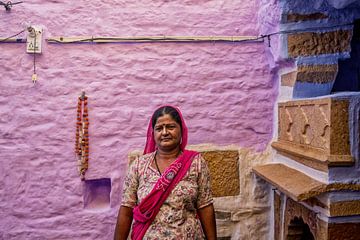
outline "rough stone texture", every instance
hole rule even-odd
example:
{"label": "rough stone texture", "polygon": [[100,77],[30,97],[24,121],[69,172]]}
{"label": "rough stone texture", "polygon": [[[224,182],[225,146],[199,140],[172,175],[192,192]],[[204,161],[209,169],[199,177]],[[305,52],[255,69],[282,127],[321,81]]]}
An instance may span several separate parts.
{"label": "rough stone texture", "polygon": [[290,102],[279,103],[279,116],[278,141],[272,144],[277,150],[294,155],[294,160],[298,160],[303,157],[302,163],[320,170],[326,170],[326,166],[345,165],[353,165],[353,160],[350,154],[349,115],[348,110],[349,100],[340,100],[329,98],[322,99],[289,101]]}
{"label": "rough stone texture", "polygon": [[[270,159],[271,153],[270,149],[261,153],[257,153],[250,150],[249,149],[237,148],[239,161],[239,165],[240,193],[235,196],[215,197],[214,202],[214,206],[217,212],[223,212],[225,219],[217,219],[218,237],[230,237],[233,239],[269,239],[269,229],[268,218],[270,210],[269,205],[269,192],[270,190],[268,184],[260,178],[256,178],[251,172],[251,168],[256,165],[262,164]],[[237,147],[230,147],[200,146],[196,147],[191,146],[191,149],[197,150],[202,152],[219,150],[224,151],[234,151]],[[227,219],[227,213],[231,213],[231,218]]]}
{"label": "rough stone texture", "polygon": [[345,239],[350,240],[358,240],[360,235],[360,223],[329,223],[328,226],[328,240],[341,240]]}
{"label": "rough stone texture", "polygon": [[299,65],[297,71],[294,71],[287,73],[281,75],[281,86],[285,86],[294,87],[296,81],[297,82],[317,83],[319,84],[323,83],[327,83],[335,81],[336,75],[338,70],[338,66],[337,64],[334,64],[330,65]]}
{"label": "rough stone texture", "polygon": [[230,196],[234,196],[240,193],[239,185],[240,187],[239,178],[239,156],[238,151],[211,151],[209,152],[203,152],[203,156],[207,163],[210,171],[211,179],[211,184],[214,198],[215,197]]}
{"label": "rough stone texture", "polygon": [[297,75],[297,71],[294,71],[284,74],[281,75],[281,86],[286,86],[293,87],[296,81]]}
{"label": "rough stone texture", "polygon": [[326,191],[336,191],[343,190],[356,191],[360,191],[360,184],[356,183],[358,182],[351,183],[353,182],[347,183],[341,183],[335,182],[327,185]]}
{"label": "rough stone texture", "polygon": [[360,200],[355,200],[351,201],[343,201],[335,202],[330,204],[330,216],[345,216],[360,215]]}
{"label": "rough stone texture", "polygon": [[336,76],[338,69],[338,65],[336,64],[332,64],[334,65],[304,65],[298,66],[298,69],[296,81],[302,82],[315,83],[326,83],[335,81]]}
{"label": "rough stone texture", "polygon": [[[189,144],[212,143],[221,145],[236,144],[243,147],[250,147],[259,152],[264,151],[272,138],[273,108],[277,93],[277,82],[272,76],[265,53],[267,47],[261,43],[154,43],[132,44],[49,44],[43,41],[43,53],[36,56],[37,83],[32,85],[33,55],[25,53],[25,44],[1,44],[0,70],[1,74],[0,93],[0,229],[4,239],[111,239],[121,196],[121,188],[127,164],[127,153],[133,149],[141,149],[145,141],[146,127],[152,112],[157,106],[167,103],[178,105],[182,110],[189,127]],[[258,1],[151,1],[147,0],[135,1],[52,1],[37,0],[16,5],[9,13],[2,9],[0,27],[1,37],[11,36],[25,28],[25,22],[44,27],[44,38],[59,36],[188,36],[235,35],[239,36],[258,35],[257,16],[259,5]],[[73,147],[74,146],[77,98],[83,89],[89,97],[90,139],[90,160],[86,179],[111,178],[110,207],[95,211],[83,210],[83,185],[78,176]]]}
{"label": "rough stone texture", "polygon": [[310,21],[314,20],[325,19],[329,17],[325,14],[320,12],[316,12],[318,13],[304,14],[293,13],[291,14],[286,14],[284,18],[283,16],[283,23],[288,22],[293,22],[306,21]]}
{"label": "rough stone texture", "polygon": [[217,211],[215,211],[215,216],[217,220],[230,220],[231,218],[231,212]]}
{"label": "rough stone texture", "polygon": [[349,119],[349,101],[345,100],[332,100],[331,103],[331,113],[330,120],[331,118],[330,132],[330,155],[348,155],[350,152]]}
{"label": "rough stone texture", "polygon": [[288,56],[293,58],[301,56],[307,56],[325,54],[337,53],[346,52],[350,51],[350,43],[352,32],[347,30],[340,30],[336,31],[322,33],[308,32],[304,33],[288,34]]}
{"label": "rough stone texture", "polygon": [[273,217],[274,223],[274,240],[280,240],[281,234],[280,229],[281,231],[281,196],[275,190],[274,192],[274,198],[273,202],[274,208],[274,213]]}

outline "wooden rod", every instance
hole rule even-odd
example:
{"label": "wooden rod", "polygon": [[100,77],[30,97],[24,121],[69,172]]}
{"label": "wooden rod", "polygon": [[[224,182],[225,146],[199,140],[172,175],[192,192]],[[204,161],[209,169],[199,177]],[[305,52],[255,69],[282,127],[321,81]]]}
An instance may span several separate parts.
{"label": "wooden rod", "polygon": [[26,41],[26,39],[20,38],[0,38],[0,43],[25,43]]}
{"label": "wooden rod", "polygon": [[71,43],[112,43],[147,42],[264,42],[263,37],[251,36],[151,36],[129,37],[109,37],[97,36],[67,37],[63,37],[59,36],[61,37],[56,37],[48,38],[46,42],[53,43],[58,43],[62,44]]}

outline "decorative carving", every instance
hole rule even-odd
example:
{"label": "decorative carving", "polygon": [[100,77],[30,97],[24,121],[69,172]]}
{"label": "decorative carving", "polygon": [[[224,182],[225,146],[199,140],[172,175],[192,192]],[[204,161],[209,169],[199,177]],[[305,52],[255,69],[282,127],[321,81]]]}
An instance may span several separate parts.
{"label": "decorative carving", "polygon": [[288,233],[288,229],[287,226],[289,226],[292,219],[293,220],[295,217],[302,218],[304,222],[308,225],[313,236],[316,236],[317,230],[317,220],[316,213],[306,208],[302,205],[296,202],[290,198],[287,198],[286,205],[285,217],[284,221],[285,225],[284,234],[286,237]]}
{"label": "decorative carving", "polygon": [[[337,165],[349,165],[353,164],[353,160],[350,154],[350,145],[348,121],[348,100],[344,99],[326,98],[322,99],[306,100],[291,101],[283,103],[279,103],[279,134],[278,141],[272,144],[274,148],[281,152],[294,157],[302,159],[302,163],[308,165],[317,169],[326,171],[328,166]],[[308,161],[318,161],[317,166]],[[324,166],[319,166],[320,163]]]}
{"label": "decorative carving", "polygon": [[287,109],[285,110],[287,118],[285,119],[286,123],[285,122],[286,126],[288,126],[286,130],[286,134],[288,135],[288,139],[289,141],[293,141],[293,138],[291,132],[291,128],[293,124],[293,121],[290,114],[288,110]]}
{"label": "decorative carving", "polygon": [[[329,151],[329,145],[330,137],[327,133],[327,129],[331,126],[328,119],[330,118],[329,114],[331,105],[330,101],[326,104],[317,104],[310,101],[298,102],[294,102],[280,103],[279,106],[280,117],[279,128],[280,133],[279,136],[279,140],[283,140],[290,141],[297,144],[303,144]],[[289,137],[283,137],[287,135]]]}

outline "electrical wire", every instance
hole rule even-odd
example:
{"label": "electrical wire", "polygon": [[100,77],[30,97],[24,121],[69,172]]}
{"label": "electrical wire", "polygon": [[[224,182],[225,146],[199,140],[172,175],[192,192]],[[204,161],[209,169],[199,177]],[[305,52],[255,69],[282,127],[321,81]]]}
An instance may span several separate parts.
{"label": "electrical wire", "polygon": [[[71,41],[66,41],[66,42],[52,38],[53,39],[48,39],[48,42],[53,43],[69,44],[76,43],[81,43],[94,42],[104,40],[109,41],[108,44],[112,41],[121,41],[125,43],[136,42],[146,43],[151,42],[200,42],[198,41],[205,42],[246,42],[257,41],[263,38],[262,36],[258,37],[245,39],[236,39],[232,40],[220,39],[214,39],[200,40],[197,38],[179,38],[173,37],[155,38],[147,37],[149,38],[144,37],[134,38],[110,37],[95,37],[87,38]],[[100,42],[103,43],[108,43],[106,42]]]}
{"label": "electrical wire", "polygon": [[60,40],[53,38],[48,39],[48,43],[59,43],[63,44],[82,43],[96,43],[96,41],[109,41],[107,42],[99,42],[102,43],[109,43],[112,41],[121,41],[125,43],[128,42],[139,42],[143,43],[152,42],[200,42],[198,41],[205,42],[232,42],[236,43],[243,42],[253,42],[266,39],[268,40],[270,45],[271,36],[282,34],[287,34],[303,32],[307,32],[323,30],[331,29],[348,26],[353,26],[353,23],[347,23],[345,24],[328,26],[307,28],[301,29],[288,30],[284,30],[267,34],[261,35],[257,37],[253,38],[239,39],[212,39],[200,40],[196,38],[185,38],[167,37],[149,38],[143,37],[135,38],[137,37],[132,38],[110,37],[94,37],[74,40],[72,41],[63,41],[61,37]]}
{"label": "electrical wire", "polygon": [[1,1],[0,0],[0,5],[4,6],[6,11],[10,11],[13,5],[18,5],[16,4],[24,3],[22,1],[13,3],[14,2],[9,1],[6,3],[5,3]]}
{"label": "electrical wire", "polygon": [[36,74],[36,32],[34,29],[34,44],[33,59],[33,74]]}
{"label": "electrical wire", "polygon": [[6,42],[6,41],[19,35],[24,32],[26,31],[24,30],[21,31],[11,36],[4,39],[0,40],[0,42]]}
{"label": "electrical wire", "polygon": [[[48,43],[56,43],[67,44],[78,43],[93,42],[101,40],[112,41],[135,42],[139,41],[143,43],[150,42],[162,42],[166,41],[177,42],[198,42],[200,39],[192,38],[186,38],[178,39],[180,38],[170,37],[158,38],[158,39],[142,37],[136,38],[130,38],[108,37],[90,37],[92,38],[87,38],[71,41],[67,41],[65,42],[61,40],[62,38],[59,40],[52,38],[48,39]],[[346,24],[329,26],[308,28],[291,30],[284,30],[267,34],[261,35],[257,37],[253,38],[242,39],[230,40],[232,39],[227,40],[223,39],[221,40],[217,39],[201,40],[203,42],[252,42],[267,39],[270,43],[270,37],[275,35],[296,33],[303,32],[316,31],[336,28],[348,26],[353,26],[353,23],[348,23]],[[4,42],[17,36],[24,32],[26,30],[22,30],[22,31],[4,39],[1,39],[0,42]],[[104,41],[100,43],[105,43]]]}

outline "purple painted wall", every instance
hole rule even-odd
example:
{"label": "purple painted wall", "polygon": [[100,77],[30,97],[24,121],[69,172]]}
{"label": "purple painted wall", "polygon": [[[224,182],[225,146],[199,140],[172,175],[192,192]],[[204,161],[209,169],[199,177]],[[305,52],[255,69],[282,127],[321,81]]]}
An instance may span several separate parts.
{"label": "purple painted wall", "polygon": [[[33,57],[25,52],[25,44],[0,43],[0,70],[1,74],[0,91],[0,239],[111,239],[121,196],[122,180],[126,169],[128,152],[143,147],[148,119],[156,106],[166,103],[178,105],[182,110],[190,130],[190,144],[211,143],[221,145],[234,144],[260,151],[265,149],[272,137],[273,109],[277,91],[277,84],[270,72],[265,53],[267,46],[261,43],[155,43],[133,44],[49,44],[43,41],[43,54],[35,56],[38,80],[34,86],[31,81]],[[258,35],[257,17],[258,1],[144,1],[69,1],[65,3],[38,0],[17,5],[9,12],[0,9],[1,23],[0,27],[1,37],[7,37],[23,29],[26,23],[43,26],[45,38],[57,36],[100,36],[192,35],[196,36],[227,35]],[[87,179],[103,179],[96,183],[81,182],[78,176],[74,148],[77,97],[84,89],[89,97],[90,139],[90,166],[86,175]],[[92,197],[98,193],[105,195],[91,202]],[[110,205],[106,206],[106,194],[110,194]],[[98,204],[98,208],[83,208]]]}

